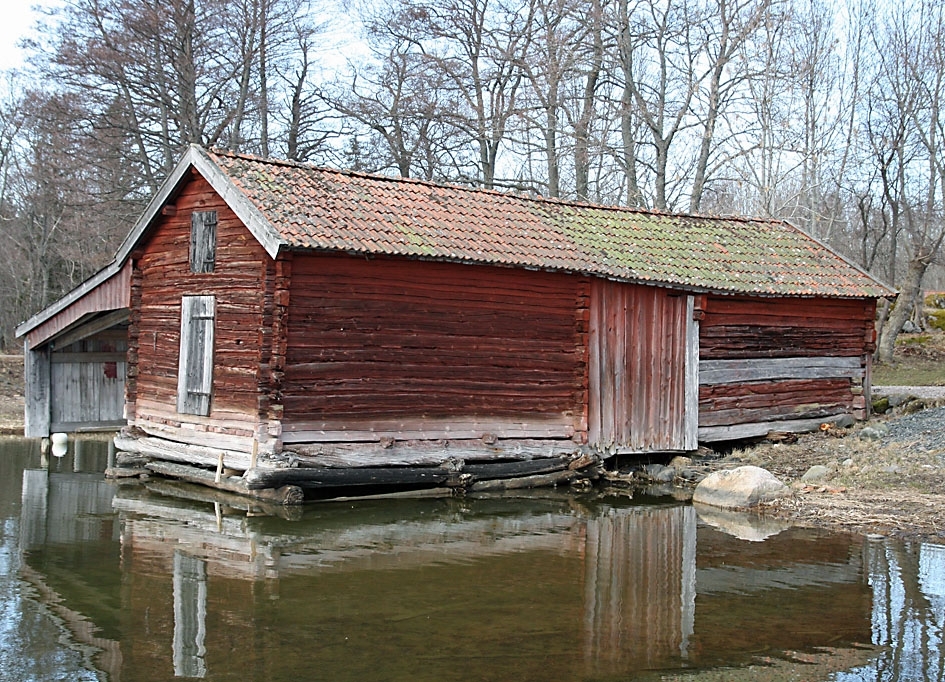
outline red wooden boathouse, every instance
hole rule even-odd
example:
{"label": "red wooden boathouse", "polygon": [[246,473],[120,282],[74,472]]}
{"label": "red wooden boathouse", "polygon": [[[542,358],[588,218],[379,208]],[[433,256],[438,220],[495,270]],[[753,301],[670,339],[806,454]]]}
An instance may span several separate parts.
{"label": "red wooden boathouse", "polygon": [[782,221],[697,217],[597,206],[311,167],[191,147],[127,238],[110,270],[19,328],[35,361],[48,339],[30,333],[65,316],[122,272],[129,279],[125,419],[157,449],[188,445],[169,457],[201,463],[220,461],[236,471],[295,458],[329,466],[415,464],[461,452],[465,458],[554,456],[583,444],[603,454],[690,451],[699,443],[758,436],[773,430],[803,430],[845,414],[866,417],[876,300],[895,293],[795,227]]}

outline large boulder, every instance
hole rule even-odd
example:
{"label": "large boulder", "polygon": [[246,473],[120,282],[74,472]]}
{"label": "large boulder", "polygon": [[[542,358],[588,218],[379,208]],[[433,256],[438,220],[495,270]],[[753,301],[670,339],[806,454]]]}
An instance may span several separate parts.
{"label": "large boulder", "polygon": [[696,487],[693,496],[694,503],[727,509],[745,509],[767,504],[791,495],[791,490],[767,470],[754,466],[744,466],[729,470],[723,470],[714,472],[701,481]]}

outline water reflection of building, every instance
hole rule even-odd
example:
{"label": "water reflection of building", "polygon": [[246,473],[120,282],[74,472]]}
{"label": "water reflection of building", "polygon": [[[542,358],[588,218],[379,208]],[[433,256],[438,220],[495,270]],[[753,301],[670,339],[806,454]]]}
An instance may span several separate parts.
{"label": "water reflection of building", "polygon": [[88,659],[88,664],[106,673],[110,682],[120,682],[122,667],[121,647],[117,630],[104,624],[114,600],[102,599],[98,584],[81,569],[92,559],[112,558],[114,566],[112,576],[118,579],[118,528],[112,509],[114,486],[104,481],[101,472],[105,468],[110,442],[103,439],[87,439],[72,442],[64,457],[54,457],[43,451],[38,458],[40,466],[24,468],[22,474],[19,532],[20,576],[31,584],[37,597],[46,607],[51,617],[70,633],[68,645]]}
{"label": "water reflection of building", "polygon": [[[391,678],[468,679],[467,665],[475,665],[481,677],[547,679],[609,678],[644,669],[666,669],[732,662],[733,651],[746,662],[760,646],[773,652],[833,642],[868,642],[870,603],[862,566],[863,553],[858,540],[792,531],[762,543],[745,543],[698,524],[689,506],[633,506],[595,501],[583,506],[569,496],[537,495],[486,500],[406,500],[329,504],[308,508],[298,520],[252,516],[221,504],[196,504],[134,486],[118,489],[80,473],[49,471],[24,473],[23,545],[29,569],[75,615],[70,622],[92,622],[103,655],[95,660],[111,677],[144,680],[237,674],[256,679],[297,679],[300,670],[318,670],[324,678],[369,679],[394,665]],[[803,614],[816,603],[816,623]],[[91,553],[107,556],[105,564],[92,562]]]}
{"label": "water reflection of building", "polygon": [[686,658],[694,625],[696,584],[696,518],[694,510],[688,506],[612,509],[586,522],[586,561],[584,610],[585,624],[585,656],[595,668],[626,669],[629,663],[650,668],[675,657]]}

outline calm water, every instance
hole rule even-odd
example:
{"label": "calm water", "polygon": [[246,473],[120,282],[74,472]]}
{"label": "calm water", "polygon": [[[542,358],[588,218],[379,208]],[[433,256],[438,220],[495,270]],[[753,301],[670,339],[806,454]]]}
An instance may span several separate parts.
{"label": "calm water", "polygon": [[282,518],[199,500],[206,491],[164,483],[120,485],[102,480],[108,447],[106,440],[73,442],[66,457],[44,459],[36,442],[0,438],[0,679],[5,680],[476,680],[941,680],[945,675],[942,634],[945,623],[945,547],[776,527],[750,528],[721,517],[702,519],[691,506],[635,502],[615,496],[570,497],[552,492],[484,499],[325,503]]}

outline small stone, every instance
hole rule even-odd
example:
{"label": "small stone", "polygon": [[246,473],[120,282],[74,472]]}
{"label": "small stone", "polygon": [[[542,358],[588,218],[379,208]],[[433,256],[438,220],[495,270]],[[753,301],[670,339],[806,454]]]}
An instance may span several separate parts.
{"label": "small stone", "polygon": [[872,401],[872,411],[877,414],[884,414],[891,408],[890,399],[889,397],[881,397]]}
{"label": "small stone", "polygon": [[848,458],[846,459],[840,464],[844,467],[849,467],[853,466],[854,462],[852,458]]}
{"label": "small stone", "polygon": [[811,483],[824,480],[830,473],[829,469],[823,465],[812,465],[800,479],[802,482]]}
{"label": "small stone", "polygon": [[668,466],[672,468],[677,471],[683,470],[692,465],[692,461],[689,457],[683,456],[676,456],[670,461]]}

